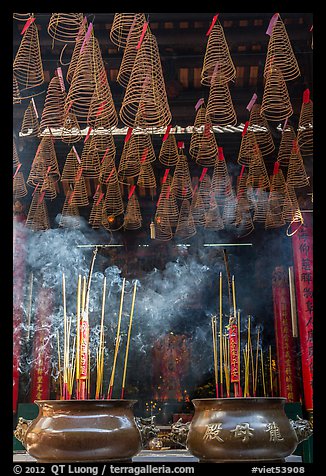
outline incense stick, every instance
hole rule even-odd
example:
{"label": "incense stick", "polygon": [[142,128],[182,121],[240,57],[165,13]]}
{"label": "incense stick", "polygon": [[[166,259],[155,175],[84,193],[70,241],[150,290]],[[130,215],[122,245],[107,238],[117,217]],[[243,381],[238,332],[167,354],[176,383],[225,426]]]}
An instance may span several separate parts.
{"label": "incense stick", "polygon": [[104,358],[104,332],[103,334],[104,326],[105,304],[106,282],[106,277],[104,277],[103,287],[102,300],[101,320],[100,333],[100,340],[98,350],[97,370],[96,389],[96,393],[95,397],[97,400],[100,396],[100,391],[101,391],[103,375],[102,370],[102,365]]}
{"label": "incense stick", "polygon": [[77,297],[76,320],[76,334],[77,338],[76,347],[76,398],[79,399],[79,395],[80,375],[80,321],[81,299],[81,276],[80,273],[78,277],[77,290]]}
{"label": "incense stick", "polygon": [[259,343],[260,327],[258,327],[257,338],[256,350],[255,369],[255,375],[254,382],[253,395],[255,398],[256,394],[257,387],[258,371],[258,363],[259,347]]}
{"label": "incense stick", "polygon": [[213,347],[214,368],[215,387],[216,391],[216,398],[218,398],[218,371],[217,352],[217,346],[216,327],[216,318],[212,317],[211,320],[212,329]]}
{"label": "incense stick", "polygon": [[219,325],[220,333],[219,337],[220,355],[220,392],[222,398],[223,396],[223,355],[222,334],[223,327],[222,316],[222,296],[223,298],[222,289],[222,272],[220,272],[220,278],[219,285],[220,283],[219,292],[219,320],[220,318]]}
{"label": "incense stick", "polygon": [[265,374],[264,367],[263,356],[262,347],[260,348],[261,362],[261,367],[262,377],[263,391],[264,397],[266,397],[266,393],[265,380]]}
{"label": "incense stick", "polygon": [[136,292],[137,288],[137,284],[135,281],[132,299],[131,310],[130,315],[128,332],[126,350],[124,364],[123,377],[122,382],[121,399],[125,398],[124,397],[124,394],[126,378],[127,366],[129,350],[131,333],[132,323],[134,311]]}
{"label": "incense stick", "polygon": [[63,397],[62,388],[62,383],[61,364],[61,358],[60,347],[60,343],[59,330],[57,330],[57,342],[58,360],[58,367],[59,381],[59,385],[60,399],[64,398]]}

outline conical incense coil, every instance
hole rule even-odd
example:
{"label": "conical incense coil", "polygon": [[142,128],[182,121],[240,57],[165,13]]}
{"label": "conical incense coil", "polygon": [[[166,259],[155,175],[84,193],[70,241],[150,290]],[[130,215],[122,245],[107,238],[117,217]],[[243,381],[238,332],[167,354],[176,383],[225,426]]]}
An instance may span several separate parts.
{"label": "conical incense coil", "polygon": [[93,145],[91,140],[88,140],[84,145],[82,152],[81,159],[81,166],[83,170],[83,176],[86,178],[98,178],[100,173],[100,164],[99,155],[97,150],[95,146]]}
{"label": "conical incense coil", "polygon": [[258,188],[254,190],[250,189],[253,191],[247,193],[252,197],[255,196],[255,206],[253,216],[253,221],[256,222],[260,223],[264,223],[266,222],[266,218],[268,202],[269,193],[266,189],[262,188]]}
{"label": "conical incense coil", "polygon": [[282,20],[279,15],[274,26],[268,43],[266,59],[264,70],[264,75],[266,78],[274,66],[280,70],[285,81],[292,80],[300,76],[300,70],[289,39],[287,32]]}
{"label": "conical incense coil", "polygon": [[168,241],[172,239],[173,235],[172,228],[170,222],[169,217],[164,215],[161,216],[157,211],[154,219],[155,231],[155,239],[159,240],[160,241]]}
{"label": "conical incense coil", "polygon": [[231,179],[229,175],[226,162],[222,153],[217,158],[215,164],[214,169],[211,186],[211,193],[215,198],[218,205],[223,205],[224,201],[232,197],[234,193],[232,187]]}
{"label": "conical incense coil", "polygon": [[206,121],[215,126],[219,126],[236,125],[237,121],[236,113],[233,104],[228,84],[224,81],[224,77],[217,73],[212,79],[206,111]]}
{"label": "conical incense coil", "polygon": [[259,148],[257,144],[254,151],[254,155],[252,159],[249,164],[249,170],[247,180],[247,187],[258,188],[262,188],[267,189],[270,185],[269,177],[266,168],[265,163]]}
{"label": "conical incense coil", "polygon": [[290,157],[286,180],[287,184],[295,188],[305,187],[309,185],[309,180],[307,175],[302,157],[300,151],[297,141],[294,141]]}
{"label": "conical incense coil", "polygon": [[23,21],[26,22],[32,15],[32,13],[13,13],[13,18],[19,21]]}
{"label": "conical incense coil", "polygon": [[252,108],[250,113],[248,129],[253,129],[255,137],[258,143],[260,149],[263,156],[268,155],[274,151],[275,147],[271,132],[267,120],[260,114],[262,105],[255,103]]}
{"label": "conical incense coil", "polygon": [[242,193],[237,195],[237,198],[235,214],[235,226],[237,230],[238,236],[245,236],[251,233],[254,229],[254,225],[251,214],[249,201],[244,193]]}
{"label": "conical incense coil", "polygon": [[107,130],[110,130],[117,126],[118,122],[118,118],[111,92],[102,58],[98,58],[98,64],[95,64],[95,67],[98,67],[97,78],[93,95],[90,102],[87,120],[87,125],[95,129],[103,128]]}
{"label": "conical incense coil", "polygon": [[[189,149],[189,153],[196,162],[203,167],[207,167],[214,166],[216,157],[218,153],[218,148],[216,140],[214,133],[211,129],[211,124],[206,121],[206,109],[204,105],[202,105],[197,112],[195,121],[194,126],[194,130],[192,134]],[[203,129],[200,131],[198,130]]]}
{"label": "conical incense coil", "polygon": [[177,226],[178,221],[179,217],[179,210],[177,202],[175,196],[171,192],[171,188],[172,180],[169,175],[166,180],[162,185],[157,207],[156,216],[164,216],[169,218],[169,222],[172,228],[173,227]]}
{"label": "conical incense coil", "polygon": [[44,198],[44,199],[48,199],[52,200],[56,198],[57,194],[57,191],[55,187],[55,183],[51,177],[46,174],[46,175],[40,187],[40,194],[42,194]]}
{"label": "conical incense coil", "polygon": [[49,35],[55,40],[66,43],[73,43],[75,42],[83,21],[83,13],[52,13],[49,22],[47,30]]}
{"label": "conical incense coil", "polygon": [[[130,26],[126,41],[125,47],[119,70],[117,77],[117,81],[122,87],[126,88],[128,84],[134,63],[137,51],[137,46],[142,32],[145,19],[144,14],[140,13],[135,13],[132,23]],[[145,35],[148,33],[146,31]]]}
{"label": "conical incense coil", "polygon": [[141,228],[142,224],[142,219],[139,202],[138,199],[134,193],[130,198],[127,205],[124,217],[124,221],[123,225],[125,229],[129,230],[133,230]]}
{"label": "conical incense coil", "polygon": [[210,176],[206,173],[205,175],[200,182],[198,188],[198,192],[203,202],[204,208],[205,206],[205,211],[208,211],[209,209],[214,207],[214,205],[217,206],[215,200],[214,195],[212,192],[212,184]]}
{"label": "conical incense coil", "polygon": [[41,53],[37,25],[36,27],[35,21],[29,25],[29,26],[23,35],[20,45],[15,57],[13,65],[13,72],[21,91],[27,89],[34,88],[40,85],[44,82],[44,74],[41,56]]}
{"label": "conical incense coil", "polygon": [[47,128],[58,129],[63,127],[64,119],[64,111],[65,93],[62,89],[59,78],[56,74],[51,80],[48,87],[43,110],[42,113],[40,125],[40,129],[42,132]]}
{"label": "conical incense coil", "polygon": [[33,104],[32,99],[29,104],[24,113],[23,119],[20,130],[21,134],[25,134],[31,137],[34,137],[39,135],[40,131],[40,127],[38,117],[37,117],[35,108]]}
{"label": "conical incense coil", "polygon": [[205,215],[206,211],[205,208],[204,203],[201,196],[197,190],[194,195],[191,202],[191,211],[196,228],[198,226],[204,226],[205,222]]}
{"label": "conical incense coil", "polygon": [[137,134],[134,130],[128,141],[124,143],[123,149],[118,169],[118,175],[120,183],[128,183],[128,179],[139,176],[141,165],[145,163],[153,162],[156,158],[152,142],[149,133],[141,133]]}
{"label": "conical incense coil", "polygon": [[63,127],[62,129],[60,139],[61,137],[62,142],[70,144],[73,143],[78,142],[82,137],[79,124],[75,114],[70,111],[64,115],[63,123]]}
{"label": "conical incense coil", "polygon": [[123,100],[119,115],[122,123],[130,127],[134,127],[138,125],[142,127],[164,127],[171,123],[171,114],[168,103],[158,47],[156,39],[153,34],[147,31],[140,48],[138,49],[131,74]]}
{"label": "conical incense coil", "polygon": [[62,210],[60,219],[59,220],[59,227],[68,228],[79,228],[80,226],[80,216],[78,207],[74,204],[70,204],[69,202],[72,191],[68,190]]}
{"label": "conical incense coil", "polygon": [[178,223],[175,232],[175,237],[178,238],[185,239],[195,235],[197,231],[192,214],[191,209],[190,200],[186,199],[182,201],[179,216]]}
{"label": "conical incense coil", "polygon": [[286,189],[285,196],[283,211],[283,218],[286,223],[300,222],[303,223],[303,219],[302,215],[297,198],[294,187],[290,186],[291,185],[286,185]]}
{"label": "conical incense coil", "polygon": [[59,169],[53,140],[48,137],[43,137],[36,152],[35,156],[32,163],[28,179],[27,180],[27,184],[35,186],[42,183],[47,173],[54,181],[58,181],[60,178],[60,173]]}
{"label": "conical incense coil", "polygon": [[14,75],[13,76],[13,104],[20,104],[21,102],[21,98],[18,83]]}
{"label": "conical incense coil", "polygon": [[192,186],[190,173],[187,158],[184,154],[180,154],[178,161],[176,165],[172,181],[171,191],[176,198],[183,200],[192,198],[193,191]]}
{"label": "conical incense coil", "polygon": [[171,167],[175,166],[178,160],[179,155],[178,153],[178,149],[176,139],[174,134],[169,134],[166,140],[162,142],[158,158],[160,162],[161,163],[167,167]]}
{"label": "conical incense coil", "polygon": [[61,181],[65,181],[74,182],[75,180],[78,169],[79,164],[76,153],[74,148],[72,148],[69,152],[66,158],[62,172],[61,177]]}
{"label": "conical incense coil", "polygon": [[80,55],[80,51],[84,41],[87,30],[87,25],[85,21],[81,23],[81,26],[78,35],[77,35],[75,44],[74,48],[69,65],[66,76],[66,81],[70,84],[71,84],[73,77],[78,61]]}
{"label": "conical incense coil", "polygon": [[235,194],[232,188],[232,193],[228,198],[224,200],[224,204],[222,216],[223,222],[225,226],[228,225],[233,225],[235,224],[236,216],[236,206],[237,202]]}
{"label": "conical incense coil", "polygon": [[270,183],[270,191],[268,199],[266,218],[265,227],[266,229],[279,227],[284,225],[285,221],[283,217],[283,212],[285,197],[286,186],[284,176],[282,171],[279,167],[279,165],[276,161],[274,168],[274,173],[271,178]]}
{"label": "conical incense coil", "polygon": [[144,162],[141,166],[140,171],[137,182],[138,187],[151,189],[155,189],[156,187],[156,180],[153,168],[151,164],[152,163],[148,163]]}
{"label": "conical incense coil", "polygon": [[108,183],[107,182],[107,187],[104,200],[105,206],[106,211],[108,215],[113,216],[121,215],[124,211],[124,205],[121,192],[120,185],[118,181],[110,179]]}
{"label": "conical incense coil", "polygon": [[293,111],[287,87],[282,74],[280,70],[275,67],[271,68],[266,77],[261,108],[261,115],[269,121],[280,121],[284,120],[292,115]]}
{"label": "conical incense coil", "polygon": [[13,167],[16,168],[20,163],[19,157],[18,156],[17,149],[14,139],[13,140]]}
{"label": "conical incense coil", "polygon": [[282,134],[280,143],[277,158],[278,163],[279,162],[281,167],[288,167],[294,140],[296,140],[296,135],[294,130],[292,126],[288,124],[282,133]]}
{"label": "conical incense coil", "polygon": [[25,224],[26,227],[31,229],[35,231],[41,231],[46,230],[50,228],[50,223],[46,203],[41,194],[36,191],[35,192],[32,197],[32,200],[30,205],[29,210]]}
{"label": "conical incense coil", "polygon": [[65,114],[67,114],[70,110],[75,113],[77,118],[80,123],[86,123],[87,121],[90,104],[93,97],[96,84],[99,80],[98,73],[100,69],[101,57],[98,41],[92,34],[85,45],[83,50],[79,55],[65,103]]}
{"label": "conical incense coil", "polygon": [[25,181],[23,174],[20,170],[14,174],[13,183],[13,198],[16,199],[21,198],[27,195],[27,189]]}
{"label": "conical incense coil", "polygon": [[123,227],[124,220],[124,216],[123,214],[117,215],[109,215],[106,211],[105,204],[103,204],[102,209],[102,217],[101,226],[106,229],[109,233],[121,230]]}
{"label": "conical incense coil", "polygon": [[87,189],[85,179],[80,173],[81,169],[79,169],[76,176],[75,180],[72,186],[71,184],[71,187],[73,187],[70,197],[69,202],[70,205],[74,205],[80,207],[89,205],[89,202]]}
{"label": "conical incense coil", "polygon": [[104,192],[102,192],[100,187],[98,187],[93,197],[93,202],[88,221],[92,228],[97,229],[101,227],[103,214],[104,200],[103,201]]}
{"label": "conical incense coil", "polygon": [[242,165],[248,166],[255,155],[255,150],[258,144],[255,133],[248,128],[242,136],[237,162]]}
{"label": "conical incense coil", "polygon": [[213,200],[212,203],[212,207],[207,210],[205,214],[205,219],[204,228],[210,230],[215,231],[224,229],[224,224],[220,211],[220,207],[217,205],[215,200]]}
{"label": "conical incense coil", "polygon": [[236,75],[236,70],[229,52],[229,48],[225,37],[223,28],[218,18],[209,35],[205,53],[203,65],[201,73],[201,85],[210,86],[212,77],[217,63],[218,65],[218,70],[223,76],[223,81],[228,82],[235,79]]}
{"label": "conical incense coil", "polygon": [[113,135],[108,133],[104,134],[98,133],[95,131],[91,138],[92,146],[94,146],[98,152],[101,162],[101,166],[104,156],[114,160],[116,155],[116,148],[114,140]]}
{"label": "conical incense coil", "polygon": [[100,169],[99,182],[102,184],[107,184],[108,182],[112,183],[113,182],[118,182],[118,177],[117,170],[116,170],[114,158],[109,156],[109,154],[107,154],[102,160],[101,166]]}
{"label": "conical incense coil", "polygon": [[306,156],[313,154],[313,103],[310,99],[308,103],[303,103],[301,108],[299,121],[298,128],[297,138],[301,153]]}
{"label": "conical incense coil", "polygon": [[127,42],[134,28],[137,32],[140,28],[142,30],[143,25],[146,20],[144,13],[115,13],[112,25],[110,32],[110,38],[111,42],[120,48],[124,48],[127,46]]}

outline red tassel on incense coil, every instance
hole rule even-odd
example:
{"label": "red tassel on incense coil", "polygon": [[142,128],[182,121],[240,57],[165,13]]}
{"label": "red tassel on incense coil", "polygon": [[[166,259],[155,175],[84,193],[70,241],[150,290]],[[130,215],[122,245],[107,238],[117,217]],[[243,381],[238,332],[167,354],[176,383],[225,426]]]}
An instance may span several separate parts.
{"label": "red tassel on incense coil", "polygon": [[54,76],[49,83],[46,96],[41,118],[40,127],[41,133],[47,128],[58,129],[63,127],[64,121],[64,112],[65,92],[62,90],[59,78],[58,76]]}
{"label": "red tassel on incense coil", "polygon": [[300,151],[298,144],[296,140],[294,140],[290,157],[289,162],[286,181],[288,185],[293,186],[291,187],[298,188],[305,187],[309,185],[309,180],[305,169],[303,160]]}
{"label": "red tassel on incense coil", "polygon": [[218,19],[217,19],[209,35],[205,53],[203,65],[201,73],[201,85],[210,86],[216,63],[218,63],[219,71],[224,82],[226,83],[235,79],[236,75],[236,70],[229,52],[229,48],[225,37],[223,28]]}
{"label": "red tassel on incense coil", "polygon": [[277,68],[274,65],[269,71],[266,77],[261,108],[261,114],[267,121],[282,121],[293,115],[293,111],[287,87],[281,71]]}
{"label": "red tassel on incense coil", "polygon": [[236,125],[237,121],[236,113],[233,104],[228,84],[226,83],[223,75],[219,72],[212,77],[206,111],[206,121],[211,123],[214,126],[219,126]]}
{"label": "red tassel on incense coil", "polygon": [[77,35],[75,44],[74,48],[68,68],[66,76],[66,81],[70,84],[71,84],[73,77],[77,64],[80,54],[80,52],[88,27],[87,23],[86,18],[86,16],[81,24],[79,31]]}
{"label": "red tassel on incense coil", "polygon": [[190,202],[188,199],[184,199],[182,202],[179,215],[178,223],[175,232],[175,238],[187,239],[196,234],[196,229],[193,217],[192,215]]}
{"label": "red tassel on incense coil", "polygon": [[24,113],[23,120],[21,126],[20,133],[32,137],[38,136],[40,132],[40,126],[38,118],[36,114],[35,108],[33,104],[32,99],[29,104]]}
{"label": "red tassel on incense coil", "polygon": [[167,167],[170,167],[175,166],[178,160],[179,155],[178,154],[178,149],[176,139],[174,134],[169,134],[165,141],[163,141],[160,150],[158,158],[160,162],[161,163]]}
{"label": "red tassel on incense coil", "polygon": [[286,184],[284,206],[282,215],[285,222],[288,223],[303,223],[303,216],[301,212],[295,190],[292,186]]}
{"label": "red tassel on incense coil", "polygon": [[[268,199],[266,218],[265,227],[267,229],[271,228],[275,228],[283,226],[285,222],[283,215],[284,204],[285,200],[285,194],[286,188],[285,181],[282,170],[277,167],[274,167],[274,172],[276,168],[278,170],[272,175],[270,183],[270,191]],[[276,161],[276,165],[278,164]]]}
{"label": "red tassel on incense coil", "polygon": [[263,156],[268,155],[274,151],[275,147],[271,132],[267,121],[261,114],[261,105],[256,103],[255,103],[252,108],[250,112],[249,122],[248,129],[253,131],[258,144],[260,149]]}
{"label": "red tassel on incense coil", "polygon": [[[117,81],[122,87],[126,88],[128,84],[134,63],[137,52],[136,48],[140,38],[145,20],[145,17],[143,13],[135,13],[131,24],[130,25],[129,31],[125,41],[125,47],[122,58],[119,70],[117,77]],[[117,29],[113,29],[113,34],[117,33]],[[112,25],[111,32],[112,32],[113,27]],[[115,14],[118,15],[124,15],[122,14]]]}
{"label": "red tassel on incense coil", "polygon": [[211,124],[206,121],[206,107],[202,104],[197,111],[196,117],[194,125],[194,130],[192,134],[189,149],[189,153],[198,164],[204,167],[209,167],[214,166],[216,157],[218,153],[218,147],[214,133],[211,129]]}
{"label": "red tassel on incense coil", "polygon": [[128,84],[125,93],[119,115],[122,123],[130,127],[134,127],[138,125],[141,127],[164,127],[171,123],[171,114],[167,98],[160,58],[157,42],[155,36],[147,29],[145,37],[140,48],[138,49]]}
{"label": "red tassel on incense coil", "polygon": [[114,16],[112,26],[110,32],[110,41],[117,46],[122,49],[126,48],[128,41],[130,38],[133,31],[139,31],[139,37],[143,27],[143,25],[146,20],[144,13],[115,13]]}
{"label": "red tassel on incense coil", "polygon": [[171,193],[178,199],[184,200],[187,199],[191,199],[193,192],[190,173],[187,158],[182,152],[179,157],[174,173],[171,186]]}
{"label": "red tassel on incense coil", "polygon": [[135,193],[133,193],[128,202],[125,213],[123,227],[128,230],[133,230],[141,228],[142,224],[142,219],[139,202],[137,197]]}
{"label": "red tassel on incense coil", "polygon": [[82,23],[84,18],[82,13],[52,13],[49,21],[47,30],[49,35],[55,40],[66,43],[74,43],[80,30]]}
{"label": "red tassel on incense coil", "polygon": [[50,225],[47,208],[45,199],[40,201],[41,195],[37,189],[32,196],[32,200],[29,209],[28,215],[26,221],[25,226],[32,229],[34,231],[40,231],[50,229]]}
{"label": "red tassel on incense coil", "polygon": [[305,103],[305,100],[304,100],[301,107],[297,136],[298,142],[302,155],[308,156],[313,154],[313,103],[310,99],[310,96],[306,94],[307,98]]}
{"label": "red tassel on incense coil", "polygon": [[22,37],[21,42],[13,63],[13,72],[21,91],[39,86],[44,83],[44,74],[42,62],[40,46],[38,33],[38,29],[34,22],[29,25],[29,26]]}
{"label": "red tassel on incense coil", "polygon": [[285,26],[279,14],[276,23],[275,23],[271,33],[268,45],[265,65],[264,70],[264,77],[268,76],[272,68],[275,67],[281,72],[285,81],[292,80],[300,76],[300,71]]}
{"label": "red tassel on incense coil", "polygon": [[72,195],[72,190],[68,190],[62,210],[59,222],[59,227],[66,228],[78,228],[81,226],[79,209],[74,203],[70,203],[71,193]]}
{"label": "red tassel on incense coil", "polygon": [[293,147],[293,141],[296,140],[296,135],[294,130],[292,126],[288,124],[282,133],[282,134],[280,143],[277,158],[278,163],[279,162],[281,167],[288,167],[292,149]]}

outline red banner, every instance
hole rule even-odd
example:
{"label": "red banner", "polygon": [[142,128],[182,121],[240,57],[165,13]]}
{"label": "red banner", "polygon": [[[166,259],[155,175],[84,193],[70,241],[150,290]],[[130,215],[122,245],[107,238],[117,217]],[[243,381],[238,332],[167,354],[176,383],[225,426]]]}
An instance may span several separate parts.
{"label": "red banner", "polygon": [[298,382],[296,374],[295,343],[292,333],[291,308],[288,278],[288,274],[283,266],[279,266],[274,269],[272,280],[274,316],[275,337],[277,354],[278,368],[279,396],[284,397],[290,402],[298,402],[300,399]]}
{"label": "red banner", "polygon": [[25,258],[24,254],[25,238],[26,240],[24,224],[27,217],[21,213],[21,214],[14,215],[13,238],[13,412],[16,412],[17,408],[19,389],[19,373],[20,351],[21,329],[23,314],[23,310],[22,305],[24,294],[25,268]]}
{"label": "red banner", "polygon": [[31,384],[30,401],[50,399],[51,362],[51,347],[50,343],[51,329],[51,317],[53,310],[54,295],[52,289],[43,287],[38,291],[37,306],[34,323],[33,344],[33,360],[31,372]]}
{"label": "red banner", "polygon": [[231,382],[239,382],[239,364],[238,357],[239,359],[238,352],[238,338],[237,325],[234,324],[230,326],[229,330],[229,334],[230,356],[230,364]]}
{"label": "red banner", "polygon": [[87,318],[83,318],[81,322],[80,335],[80,371],[79,375],[81,380],[86,380],[88,376],[88,358],[89,336],[89,325],[88,320]]}
{"label": "red banner", "polygon": [[302,370],[303,387],[305,407],[307,411],[313,411],[313,226],[311,213],[303,213],[304,223],[292,237],[292,241],[294,265],[294,272],[296,292],[298,319],[298,324],[300,343]]}

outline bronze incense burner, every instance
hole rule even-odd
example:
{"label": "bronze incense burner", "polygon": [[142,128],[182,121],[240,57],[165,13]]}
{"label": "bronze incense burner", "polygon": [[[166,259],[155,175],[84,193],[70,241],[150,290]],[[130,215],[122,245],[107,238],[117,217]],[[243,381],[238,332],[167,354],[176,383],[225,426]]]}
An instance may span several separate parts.
{"label": "bronze incense burner", "polygon": [[29,421],[21,418],[14,433],[17,439],[21,441],[30,455],[43,463],[49,462],[130,461],[141,449],[141,436],[135,421],[133,411],[134,400],[113,400],[49,400],[35,401],[39,408],[39,413],[36,419]]}

